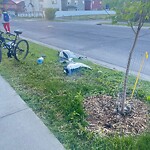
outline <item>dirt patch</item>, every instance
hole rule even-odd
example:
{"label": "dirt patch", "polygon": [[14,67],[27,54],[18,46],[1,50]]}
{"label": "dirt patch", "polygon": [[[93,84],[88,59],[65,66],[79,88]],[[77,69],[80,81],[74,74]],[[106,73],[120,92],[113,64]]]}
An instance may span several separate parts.
{"label": "dirt patch", "polygon": [[88,97],[84,102],[84,107],[88,115],[87,120],[89,124],[88,129],[88,130],[92,131],[97,132],[104,135],[112,135],[116,134],[123,135],[134,135],[142,133],[148,126],[148,122],[149,118],[148,109],[147,105],[139,100],[133,99],[135,100],[129,101],[132,102],[133,106],[130,114],[124,116],[119,114],[120,113],[116,113],[116,100],[109,96],[104,96],[98,95],[100,96],[96,96]]}

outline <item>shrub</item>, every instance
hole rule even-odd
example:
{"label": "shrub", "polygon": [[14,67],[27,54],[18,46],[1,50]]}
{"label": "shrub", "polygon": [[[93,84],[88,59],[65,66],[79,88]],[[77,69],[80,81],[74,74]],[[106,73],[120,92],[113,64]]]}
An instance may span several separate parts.
{"label": "shrub", "polygon": [[45,16],[47,20],[54,20],[55,16],[55,14],[57,10],[52,8],[48,8],[46,9],[45,10]]}

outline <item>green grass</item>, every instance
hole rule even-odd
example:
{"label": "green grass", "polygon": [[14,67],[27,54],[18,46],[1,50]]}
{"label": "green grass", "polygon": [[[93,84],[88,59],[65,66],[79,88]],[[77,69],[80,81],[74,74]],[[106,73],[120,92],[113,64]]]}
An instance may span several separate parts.
{"label": "green grass", "polygon": [[56,20],[62,19],[67,20],[95,20],[100,19],[107,20],[111,18],[109,17],[114,15],[110,15],[106,14],[107,15],[86,15],[72,16],[67,16],[56,18]]}
{"label": "green grass", "polygon": [[[150,146],[150,136],[149,132],[139,136],[133,137],[113,137],[105,138],[95,134],[86,131],[87,122],[85,121],[86,115],[84,111],[82,103],[85,97],[90,95],[103,94],[114,96],[116,96],[121,89],[122,82],[124,77],[124,74],[120,72],[104,68],[94,64],[86,60],[81,60],[92,67],[92,70],[82,70],[71,76],[66,76],[63,71],[63,64],[59,64],[58,58],[57,51],[41,46],[36,44],[30,43],[30,53],[27,58],[24,62],[17,62],[13,59],[9,61],[6,56],[6,50],[3,51],[3,59],[0,65],[0,73],[14,88],[22,98],[35,112],[43,121],[47,126],[55,135],[65,147],[68,150],[126,150],[124,149],[133,150],[147,150]],[[143,100],[147,99],[149,97],[150,89],[150,83],[145,81],[140,81],[136,91],[136,95],[135,96]],[[130,76],[128,84],[128,94],[130,94],[133,87],[133,83],[135,82],[135,78]],[[37,65],[36,61],[43,53],[46,57],[42,65]]]}

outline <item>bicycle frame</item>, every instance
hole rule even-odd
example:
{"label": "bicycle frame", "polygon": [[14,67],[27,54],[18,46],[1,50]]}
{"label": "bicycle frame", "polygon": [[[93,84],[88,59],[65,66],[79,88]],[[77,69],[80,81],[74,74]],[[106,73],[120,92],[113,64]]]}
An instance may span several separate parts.
{"label": "bicycle frame", "polygon": [[15,36],[15,39],[6,38],[3,36],[4,32],[0,31],[0,48],[2,48],[2,47],[7,49],[8,51],[7,55],[9,56],[7,57],[11,57],[13,55],[14,57],[14,48],[17,40],[19,36],[18,34],[15,35],[10,33],[6,33],[6,35],[10,36],[8,37],[12,36]]}

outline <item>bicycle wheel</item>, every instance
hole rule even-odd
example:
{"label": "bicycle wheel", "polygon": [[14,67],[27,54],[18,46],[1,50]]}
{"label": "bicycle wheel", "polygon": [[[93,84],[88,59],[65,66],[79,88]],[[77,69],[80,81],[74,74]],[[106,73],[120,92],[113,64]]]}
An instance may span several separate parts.
{"label": "bicycle wheel", "polygon": [[28,54],[29,52],[29,45],[27,41],[25,40],[21,40],[18,42],[17,43],[14,49],[14,58],[18,61],[24,60]]}
{"label": "bicycle wheel", "polygon": [[0,64],[2,60],[2,48],[0,46]]}

